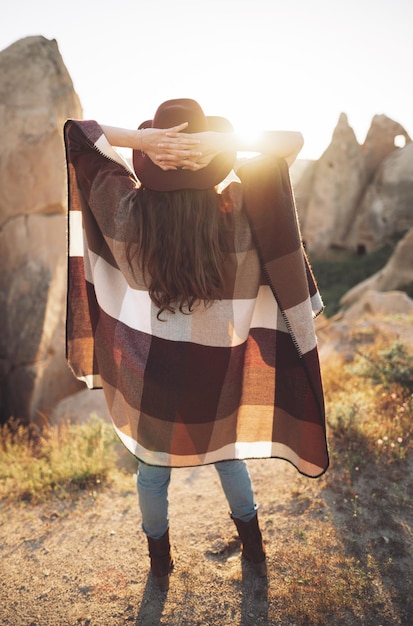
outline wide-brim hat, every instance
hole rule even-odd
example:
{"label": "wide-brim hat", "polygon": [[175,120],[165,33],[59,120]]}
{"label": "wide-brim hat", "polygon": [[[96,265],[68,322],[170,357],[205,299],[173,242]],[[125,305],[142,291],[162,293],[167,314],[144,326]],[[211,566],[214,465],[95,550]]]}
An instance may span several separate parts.
{"label": "wide-brim hat", "polygon": [[[196,171],[181,169],[164,171],[151,160],[149,156],[139,150],[133,150],[133,164],[136,175],[144,187],[157,191],[173,191],[181,189],[208,189],[214,187],[224,180],[233,168],[236,157],[236,152],[224,152],[219,154],[205,167]],[[201,107],[194,99],[175,99],[166,101],[158,107],[153,120],[148,120],[139,125],[139,129],[150,128],[169,128],[188,121],[188,127],[182,132],[189,133],[194,133],[206,131],[231,132],[233,129],[231,124],[226,118],[215,116],[206,117]]]}

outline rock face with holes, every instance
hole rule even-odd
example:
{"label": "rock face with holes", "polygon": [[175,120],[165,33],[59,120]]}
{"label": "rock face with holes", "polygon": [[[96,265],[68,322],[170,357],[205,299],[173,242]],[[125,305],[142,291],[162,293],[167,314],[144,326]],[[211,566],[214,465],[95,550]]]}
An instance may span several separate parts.
{"label": "rock face with holes", "polygon": [[64,326],[66,279],[66,176],[62,126],[68,117],[82,117],[80,102],[55,42],[41,37],[31,37],[18,41],[0,53],[0,133],[2,140],[0,163],[0,389],[0,416],[3,421],[11,416],[29,422],[48,412],[56,401],[80,388],[64,361]]}
{"label": "rock face with holes", "polygon": [[392,151],[379,165],[372,181],[368,186],[352,223],[345,244],[351,249],[361,248],[365,250],[370,250],[378,248],[395,236],[404,233],[413,227],[413,143],[409,143],[403,148]]}
{"label": "rock face with holes", "polygon": [[[395,234],[413,226],[413,150],[410,137],[401,125],[383,115],[377,115],[373,119],[364,144],[359,144],[345,114],[342,114],[334,131],[331,143],[322,156],[298,181],[295,191],[303,238],[310,253],[321,254],[333,248],[364,251],[379,247]],[[395,147],[395,139],[400,135],[406,143],[404,148]]]}

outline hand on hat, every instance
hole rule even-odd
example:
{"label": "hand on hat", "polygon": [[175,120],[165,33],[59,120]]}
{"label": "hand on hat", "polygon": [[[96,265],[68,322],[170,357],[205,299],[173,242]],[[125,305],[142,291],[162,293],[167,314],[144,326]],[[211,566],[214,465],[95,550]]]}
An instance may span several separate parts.
{"label": "hand on hat", "polygon": [[154,163],[164,170],[175,170],[179,168],[192,170],[196,170],[200,168],[198,161],[202,155],[198,148],[199,143],[199,139],[192,134],[184,134],[179,132],[187,127],[187,123],[167,129],[163,129],[149,128],[140,130],[140,143],[139,148],[149,156]]}
{"label": "hand on hat", "polygon": [[[187,126],[184,124],[179,127],[166,130],[166,137],[168,138],[157,146],[166,152],[156,158],[156,163],[170,164],[174,163],[177,167],[181,167],[184,169],[197,170],[207,166],[218,153],[231,150],[232,148],[229,144],[233,133],[227,133],[211,131],[206,131],[198,133],[185,133],[181,131]],[[195,145],[198,151],[193,150]]]}
{"label": "hand on hat", "polygon": [[198,148],[199,140],[194,136],[190,134],[183,135],[178,132],[187,127],[186,123],[166,129],[146,128],[136,130],[100,124],[101,128],[106,138],[112,146],[130,148],[135,151],[140,151],[146,154],[157,165],[164,170],[174,170],[184,166],[188,169],[199,169],[197,161],[201,154]]}
{"label": "hand on hat", "polygon": [[188,126],[187,122],[176,126],[165,129],[153,128],[144,128],[133,130],[100,124],[107,139],[112,146],[125,147],[147,154],[152,161],[163,170],[175,170],[179,168],[195,171],[207,166],[217,154],[228,150],[232,150],[233,134],[224,132],[207,131],[196,133],[188,133],[182,132]]}

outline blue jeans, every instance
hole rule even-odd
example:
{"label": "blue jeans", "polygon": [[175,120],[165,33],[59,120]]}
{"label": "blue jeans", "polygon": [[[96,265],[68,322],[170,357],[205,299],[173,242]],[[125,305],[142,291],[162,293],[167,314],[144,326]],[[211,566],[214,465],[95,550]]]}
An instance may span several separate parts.
{"label": "blue jeans", "polygon": [[[145,534],[154,539],[160,539],[169,527],[168,510],[168,489],[170,481],[171,467],[150,466],[140,461],[138,470],[137,485],[140,506],[142,517],[142,528]],[[219,475],[224,493],[228,502],[232,516],[246,522],[250,521],[255,515],[257,511],[251,481],[246,462],[241,460],[216,462],[215,467]]]}

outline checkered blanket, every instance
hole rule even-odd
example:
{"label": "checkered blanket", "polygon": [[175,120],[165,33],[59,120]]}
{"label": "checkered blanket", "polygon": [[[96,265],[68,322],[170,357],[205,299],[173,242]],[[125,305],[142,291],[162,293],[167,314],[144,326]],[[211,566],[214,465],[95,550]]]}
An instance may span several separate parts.
{"label": "checkered blanket", "polygon": [[206,464],[229,459],[278,457],[290,461],[301,473],[313,477],[321,475],[328,467],[323,395],[313,319],[323,308],[301,241],[287,166],[282,159],[265,158],[249,161],[237,172],[241,182],[232,182],[224,191],[222,222],[229,244],[222,298],[209,307],[199,306],[191,315],[163,312],[160,321],[142,279],[131,272],[126,257],[129,215],[139,184],[131,168],[110,145],[97,122],[68,120],[64,128],[69,190],[68,239],[67,357],[75,376],[92,388],[103,387],[115,429],[125,446],[145,463],[176,467]]}

